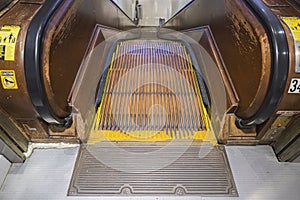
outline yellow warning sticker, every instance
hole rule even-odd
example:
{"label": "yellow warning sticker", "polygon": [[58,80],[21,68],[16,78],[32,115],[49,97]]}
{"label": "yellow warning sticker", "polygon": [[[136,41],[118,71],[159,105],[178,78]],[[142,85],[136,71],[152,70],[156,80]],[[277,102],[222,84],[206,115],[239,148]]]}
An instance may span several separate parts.
{"label": "yellow warning sticker", "polygon": [[20,30],[20,26],[7,25],[3,25],[0,31],[0,60],[10,61],[14,61],[15,59],[15,49],[18,35]]}
{"label": "yellow warning sticker", "polygon": [[282,17],[282,19],[289,27],[294,37],[295,41],[300,41],[300,19],[297,17]]}
{"label": "yellow warning sticker", "polygon": [[15,72],[14,70],[0,70],[0,73],[2,85],[4,89],[18,89],[18,88]]}

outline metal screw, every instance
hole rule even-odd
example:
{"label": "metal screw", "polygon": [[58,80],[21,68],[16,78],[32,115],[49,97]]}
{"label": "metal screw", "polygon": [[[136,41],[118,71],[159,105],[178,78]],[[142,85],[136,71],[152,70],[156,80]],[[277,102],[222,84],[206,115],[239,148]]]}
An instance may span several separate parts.
{"label": "metal screw", "polygon": [[132,193],[131,192],[130,188],[123,188],[121,193],[124,195],[128,195]]}
{"label": "metal screw", "polygon": [[181,196],[185,194],[185,190],[182,188],[177,188],[175,193],[177,194],[175,195]]}

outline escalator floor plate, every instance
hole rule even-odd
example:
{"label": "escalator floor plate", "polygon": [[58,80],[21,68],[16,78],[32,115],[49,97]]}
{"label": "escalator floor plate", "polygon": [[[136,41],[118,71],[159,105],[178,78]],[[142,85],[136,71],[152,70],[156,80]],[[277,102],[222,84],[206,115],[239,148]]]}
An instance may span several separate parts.
{"label": "escalator floor plate", "polygon": [[214,146],[205,144],[199,145],[189,145],[185,147],[181,146],[171,145],[164,147],[156,144],[142,143],[135,145],[117,143],[112,146],[103,144],[100,146],[83,146],[80,151],[71,182],[69,192],[69,196],[164,196],[180,196],[184,195],[188,196],[192,195],[211,196],[238,196],[237,191],[228,161],[224,146]]}

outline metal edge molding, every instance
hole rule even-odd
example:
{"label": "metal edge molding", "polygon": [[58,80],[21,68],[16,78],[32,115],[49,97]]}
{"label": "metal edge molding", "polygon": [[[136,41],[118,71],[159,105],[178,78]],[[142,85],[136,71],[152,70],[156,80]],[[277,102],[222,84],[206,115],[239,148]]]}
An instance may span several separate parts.
{"label": "metal edge molding", "polygon": [[11,0],[2,0],[0,3],[0,11],[4,8],[10,3],[13,1]]}
{"label": "metal edge molding", "polygon": [[[24,162],[26,158],[25,157],[21,152],[17,153],[0,138],[0,155],[3,155],[5,159],[6,158],[9,162],[16,163],[22,163]],[[1,183],[0,185],[1,187]],[[2,168],[1,169],[2,171]]]}
{"label": "metal edge molding", "polygon": [[163,27],[164,26],[174,19],[185,10],[194,3],[195,0],[191,0],[191,1],[184,6],[184,7],[179,10],[169,19],[161,26]]}
{"label": "metal edge molding", "polygon": [[279,104],[284,93],[285,88],[287,81],[289,69],[289,50],[286,35],[284,30],[280,21],[266,5],[260,0],[246,0],[245,2],[249,7],[256,15],[264,27],[268,36],[271,47],[271,57],[272,61],[271,70],[271,76],[269,81],[268,90],[265,98],[260,108],[255,115],[247,119],[242,119],[238,117],[236,123],[240,128],[245,128],[261,124],[267,120],[276,110]]}
{"label": "metal edge molding", "polygon": [[116,7],[120,12],[126,16],[126,18],[134,24],[134,22],[128,15],[115,1],[111,0],[110,0],[110,4],[111,2],[115,7],[116,5]]}
{"label": "metal edge molding", "polygon": [[71,117],[61,118],[55,115],[52,110],[49,104],[46,94],[45,88],[43,82],[42,72],[41,67],[41,60],[40,55],[42,47],[41,48],[44,32],[47,24],[53,14],[63,1],[64,0],[47,0],[39,11],[37,12],[29,26],[26,38],[24,55],[24,68],[26,79],[28,92],[32,102],[36,110],[40,116],[43,120],[50,124],[54,124],[62,126],[69,126],[71,122]]}
{"label": "metal edge molding", "polygon": [[100,106],[103,94],[106,81],[107,75],[108,77],[109,68],[113,54],[113,53],[117,47],[118,43],[128,40],[140,39],[142,34],[141,31],[140,27],[139,29],[138,36],[137,36],[130,38],[116,39],[118,40],[114,41],[109,50],[107,55],[108,55],[104,66],[104,70],[97,87],[98,88],[97,91],[95,99],[95,107],[96,109]]}
{"label": "metal edge molding", "polygon": [[167,38],[163,37],[160,31],[160,28],[158,28],[157,35],[158,38],[160,39],[172,41],[177,41],[185,45],[191,57],[192,62],[195,70],[198,81],[198,82],[203,100],[206,107],[210,107],[210,101],[209,103],[208,93],[205,86],[200,66],[198,62],[197,56],[195,54],[192,46],[186,41],[182,39],[174,38],[175,39]]}

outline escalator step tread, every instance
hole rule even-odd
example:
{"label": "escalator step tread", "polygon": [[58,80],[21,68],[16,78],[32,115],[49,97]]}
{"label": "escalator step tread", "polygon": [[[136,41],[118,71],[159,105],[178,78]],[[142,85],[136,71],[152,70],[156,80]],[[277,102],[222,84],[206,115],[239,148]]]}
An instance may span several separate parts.
{"label": "escalator step tread", "polygon": [[102,131],[111,138],[115,138],[111,135],[120,135],[121,139],[128,138],[153,138],[154,135],[160,134],[159,138],[180,139],[202,138],[203,131],[208,131],[210,125],[205,106],[204,106],[196,76],[190,56],[184,45],[176,41],[154,40],[127,40],[119,43],[112,57],[111,64],[103,93],[102,101],[98,109],[94,131]]}

